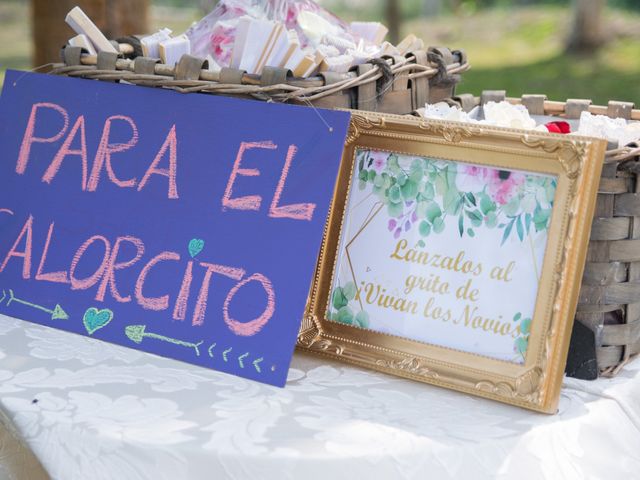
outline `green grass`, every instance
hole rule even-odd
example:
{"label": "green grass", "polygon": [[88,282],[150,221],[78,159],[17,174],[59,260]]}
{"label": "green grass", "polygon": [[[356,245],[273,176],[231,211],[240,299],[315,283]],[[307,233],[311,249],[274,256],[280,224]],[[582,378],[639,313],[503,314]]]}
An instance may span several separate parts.
{"label": "green grass", "polygon": [[[620,10],[610,10],[606,19],[610,40],[606,47],[589,56],[567,56],[563,50],[570,22],[570,13],[567,8],[543,6],[537,7],[486,10],[469,16],[448,15],[435,18],[410,20],[403,27],[403,33],[413,32],[424,39],[427,45],[443,45],[466,50],[473,68],[465,74],[457,92],[478,94],[485,89],[505,89],[510,96],[519,96],[525,93],[545,93],[550,99],[589,98],[601,104],[611,99],[633,101],[640,106],[640,15]],[[1,2],[0,10],[0,84],[6,68],[31,69],[30,60],[31,45],[26,2]],[[167,25],[177,33],[185,30],[198,14],[197,9],[177,9],[169,7],[152,8],[152,25],[154,29]],[[345,10],[338,12],[350,19],[358,15],[362,18],[375,19],[379,14],[375,8],[359,8],[358,12]]]}
{"label": "green grass", "polygon": [[606,19],[611,38],[607,46],[595,53],[584,56],[570,56],[564,53],[564,43],[570,23],[569,11],[565,8],[549,7],[539,8],[499,9],[482,12],[468,18],[451,16],[430,20],[419,20],[405,24],[404,33],[413,32],[425,39],[428,44],[435,44],[465,49],[472,67],[464,76],[457,92],[478,94],[484,89],[505,89],[510,96],[519,96],[525,93],[542,93],[555,100],[564,100],[568,98],[589,98],[600,105],[614,99],[634,102],[640,106],[640,15],[627,12],[610,11]]}

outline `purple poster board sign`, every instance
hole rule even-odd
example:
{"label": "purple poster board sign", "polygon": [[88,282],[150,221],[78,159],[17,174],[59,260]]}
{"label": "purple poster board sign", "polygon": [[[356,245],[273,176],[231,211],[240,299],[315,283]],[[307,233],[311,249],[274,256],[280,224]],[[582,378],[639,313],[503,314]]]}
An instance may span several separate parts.
{"label": "purple poster board sign", "polygon": [[185,95],[171,91],[12,71],[7,72],[0,105],[0,313],[280,386],[284,384],[309,289],[349,121],[347,113],[205,95]]}

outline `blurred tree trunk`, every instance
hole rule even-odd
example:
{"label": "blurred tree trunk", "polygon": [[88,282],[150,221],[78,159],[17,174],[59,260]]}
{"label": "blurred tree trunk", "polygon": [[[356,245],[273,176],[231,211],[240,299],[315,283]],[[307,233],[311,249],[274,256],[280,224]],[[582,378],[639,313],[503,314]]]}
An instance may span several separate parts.
{"label": "blurred tree trunk", "polygon": [[400,9],[399,0],[386,0],[386,25],[389,30],[388,36],[389,40],[392,44],[397,44],[399,41],[400,25],[401,21],[400,14]]}
{"label": "blurred tree trunk", "polygon": [[604,37],[603,14],[606,0],[574,0],[573,5],[573,19],[572,30],[569,37],[567,47],[567,51],[572,52],[585,52],[600,47],[604,42]]}
{"label": "blurred tree trunk", "polygon": [[76,5],[81,7],[84,11],[109,39],[113,39],[128,35],[149,32],[149,0],[31,0],[31,11],[32,33],[34,48],[33,64],[37,66],[52,62],[60,61],[60,49],[70,38],[76,35],[73,31],[65,22],[66,15]]}

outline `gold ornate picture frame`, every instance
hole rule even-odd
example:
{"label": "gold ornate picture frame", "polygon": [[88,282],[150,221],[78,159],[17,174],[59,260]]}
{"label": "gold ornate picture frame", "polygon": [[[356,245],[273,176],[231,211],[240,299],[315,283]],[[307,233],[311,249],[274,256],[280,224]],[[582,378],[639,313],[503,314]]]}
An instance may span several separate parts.
{"label": "gold ornate picture frame", "polygon": [[353,113],[310,297],[297,343],[300,348],[366,367],[546,413],[556,412],[606,144],[601,140],[452,122],[428,121],[399,116]]}

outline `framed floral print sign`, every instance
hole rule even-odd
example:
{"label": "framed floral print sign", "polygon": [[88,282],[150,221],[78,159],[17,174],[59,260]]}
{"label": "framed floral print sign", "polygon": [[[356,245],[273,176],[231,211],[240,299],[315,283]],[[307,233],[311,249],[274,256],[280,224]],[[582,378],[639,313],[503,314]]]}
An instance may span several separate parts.
{"label": "framed floral print sign", "polygon": [[372,368],[552,414],[556,409],[581,279],[605,145],[603,141],[579,137],[544,134],[472,124],[451,123],[360,113],[353,115],[307,312],[298,340],[300,347]]}

